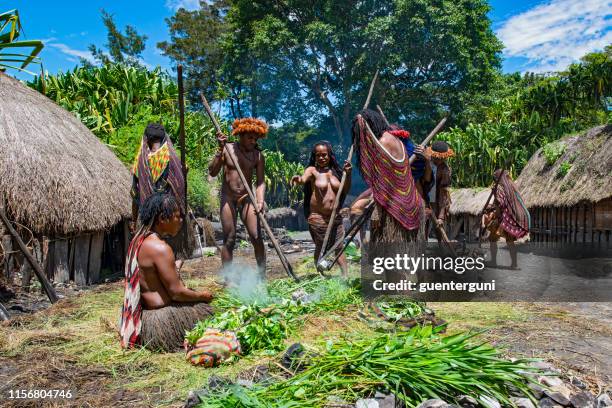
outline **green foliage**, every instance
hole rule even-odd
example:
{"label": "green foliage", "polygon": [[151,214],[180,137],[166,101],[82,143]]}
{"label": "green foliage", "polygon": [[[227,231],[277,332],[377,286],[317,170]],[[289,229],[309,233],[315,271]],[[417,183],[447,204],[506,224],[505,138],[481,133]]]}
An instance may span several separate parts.
{"label": "green foliage", "polygon": [[546,162],[549,166],[554,164],[564,153],[567,147],[564,143],[556,141],[558,142],[553,142],[548,144],[543,147],[542,152],[546,160]]}
{"label": "green foliage", "polygon": [[[265,287],[258,287],[255,296],[244,304],[245,300],[237,297],[230,292],[226,292],[215,301],[214,305],[222,309],[230,309],[223,313],[205,321],[198,322],[192,331],[186,332],[186,340],[191,344],[195,344],[207,328],[213,328],[236,331],[244,355],[255,351],[264,350],[271,352],[278,351],[285,347],[284,341],[303,321],[303,314],[325,311],[341,310],[350,304],[360,303],[360,299],[357,288],[353,285],[348,285],[340,280],[316,278],[299,284],[288,280],[276,280],[271,282]],[[296,289],[302,289],[308,292],[311,300],[307,303],[289,299],[291,295]]]}
{"label": "green foliage", "polygon": [[552,165],[564,153],[563,146],[551,143],[568,133],[573,133],[609,121],[609,115],[606,111],[605,97],[610,95],[612,90],[612,46],[607,46],[604,52],[587,54],[580,63],[570,65],[567,71],[545,75],[526,74],[522,77],[517,74],[498,76],[492,92],[478,95],[458,117],[460,125],[440,135],[439,139],[448,140],[457,154],[451,161],[453,172],[453,184],[459,187],[483,186],[490,184],[492,171],[503,166],[514,176],[518,175],[528,160],[539,147],[545,146],[544,151],[548,164]]}
{"label": "green foliage", "polygon": [[361,252],[354,242],[351,242],[347,247],[344,252],[346,256],[347,260],[354,262],[359,262],[361,259]]}
{"label": "green foliage", "polygon": [[[17,10],[11,10],[6,12],[0,12],[0,71],[4,71],[8,68],[25,71],[25,67],[34,62],[39,64],[40,60],[37,56],[45,45],[39,40],[35,40],[17,41],[22,31],[21,19]],[[20,53],[16,51],[22,47],[30,50],[26,53]],[[13,65],[15,63],[19,64],[17,66]]]}
{"label": "green foliage", "polygon": [[571,168],[572,166],[572,164],[568,162],[562,162],[557,171],[557,176],[561,178],[565,177]]}
{"label": "green foliage", "polygon": [[176,83],[159,68],[151,71],[143,68],[131,67],[119,64],[112,64],[99,67],[77,67],[72,71],[42,78],[38,76],[28,83],[29,86],[45,94],[61,106],[75,114],[87,127],[104,140],[114,131],[127,124],[140,108],[140,105],[148,105],[153,115],[175,115],[178,90]]}
{"label": "green foliage", "polygon": [[516,388],[523,394],[535,401],[528,383],[534,380],[524,374],[537,375],[539,370],[527,365],[531,360],[523,359],[512,362],[504,360],[500,351],[489,345],[471,342],[479,333],[460,333],[445,337],[439,337],[439,328],[417,326],[409,331],[390,334],[380,334],[364,339],[344,339],[333,343],[329,341],[325,350],[321,350],[311,359],[307,368],[286,380],[275,382],[267,387],[242,388],[237,386],[224,392],[212,393],[202,402],[204,407],[270,407],[283,406],[320,407],[326,405],[331,397],[350,402],[371,394],[380,389],[391,391],[409,407],[413,407],[432,397],[455,403],[460,395],[469,395],[480,400],[483,406],[489,406],[483,397],[494,398],[504,405],[513,405],[509,398],[511,388]]}
{"label": "green foliage", "polygon": [[302,190],[301,186],[290,186],[290,178],[295,175],[301,175],[304,171],[304,166],[299,163],[286,161],[282,152],[276,151],[264,151],[265,163],[265,178],[267,193],[267,203],[273,207],[282,206],[290,206],[296,204],[302,197]]}
{"label": "green foliage", "polygon": [[[352,116],[363,105],[374,70],[381,68],[380,83],[373,100],[389,108],[388,118],[393,121],[408,115],[417,118],[412,127],[425,132],[437,118],[440,105],[448,106],[454,111],[460,111],[468,94],[485,89],[500,63],[499,56],[502,46],[493,33],[487,13],[490,7],[482,0],[466,0],[460,4],[447,0],[437,4],[425,0],[364,2],[319,0],[308,3],[292,0],[276,6],[264,1],[217,1],[201,4],[200,10],[189,12],[180,9],[168,22],[171,32],[171,40],[158,46],[175,61],[183,63],[190,74],[189,80],[212,89],[217,81],[221,82],[225,102],[233,116],[261,116],[286,123],[309,123],[335,135],[330,138],[347,145]],[[223,63],[219,61],[218,55],[224,55]]]}
{"label": "green foliage", "polygon": [[207,181],[207,174],[205,171],[198,168],[190,168],[187,175],[188,197],[189,206],[193,209],[196,214],[208,214],[217,213],[219,210],[219,206],[218,197],[213,197],[211,194],[211,185]]}
{"label": "green foliage", "polygon": [[[139,35],[133,26],[127,25],[124,34],[117,28],[112,15],[102,9],[101,12],[103,22],[107,30],[107,44],[105,44],[108,50],[108,54],[92,43],[88,48],[95,60],[103,65],[107,65],[112,63],[119,64],[124,64],[128,66],[140,67],[141,64],[139,60],[145,48],[145,43],[147,39],[147,35]],[[82,59],[81,61],[84,65],[88,64],[87,60]]]}

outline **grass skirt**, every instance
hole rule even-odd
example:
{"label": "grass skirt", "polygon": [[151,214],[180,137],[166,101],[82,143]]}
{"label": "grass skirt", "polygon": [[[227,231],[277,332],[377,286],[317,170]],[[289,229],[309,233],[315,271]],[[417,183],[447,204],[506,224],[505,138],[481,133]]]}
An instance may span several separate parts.
{"label": "grass skirt", "polygon": [[209,304],[203,303],[176,303],[159,309],[149,310],[143,310],[142,315],[142,320],[141,341],[144,346],[153,351],[159,351],[172,352],[181,350],[186,331],[192,330],[197,322],[212,316],[212,308]]}

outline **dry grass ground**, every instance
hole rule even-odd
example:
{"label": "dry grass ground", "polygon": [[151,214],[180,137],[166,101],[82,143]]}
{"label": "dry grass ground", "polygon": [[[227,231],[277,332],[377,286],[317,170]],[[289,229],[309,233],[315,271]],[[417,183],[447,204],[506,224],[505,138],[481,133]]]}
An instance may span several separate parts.
{"label": "dry grass ground", "polygon": [[[62,388],[75,390],[76,398],[61,405],[101,407],[108,406],[156,406],[181,407],[189,390],[203,388],[211,374],[234,378],[251,367],[271,361],[274,356],[258,353],[246,357],[233,364],[214,369],[204,369],[190,366],[182,353],[158,354],[144,350],[124,351],[119,348],[116,331],[123,289],[121,282],[98,286],[73,298],[63,300],[50,308],[34,315],[18,318],[0,328],[0,405],[4,404],[7,390],[14,388]],[[490,329],[485,335],[487,340],[507,349],[508,354],[542,357],[588,381],[594,391],[605,386],[610,376],[605,367],[605,347],[610,347],[612,326],[605,316],[595,319],[584,313],[580,315],[561,305],[506,303],[431,303],[430,307],[441,317],[450,323],[449,332],[476,329]],[[372,330],[357,318],[357,306],[335,314],[306,316],[300,329],[287,340],[287,345],[297,341],[312,345],[321,345],[326,341],[348,335],[366,337]],[[212,286],[220,264],[217,256],[188,262],[183,273],[190,287]],[[552,350],[554,345],[568,349],[569,340],[576,342],[572,347],[583,355],[573,353],[559,354]],[[579,348],[590,338],[599,340],[587,348]],[[13,406],[39,406],[31,403]],[[300,268],[308,268],[306,262]],[[591,363],[584,364],[583,358]]]}

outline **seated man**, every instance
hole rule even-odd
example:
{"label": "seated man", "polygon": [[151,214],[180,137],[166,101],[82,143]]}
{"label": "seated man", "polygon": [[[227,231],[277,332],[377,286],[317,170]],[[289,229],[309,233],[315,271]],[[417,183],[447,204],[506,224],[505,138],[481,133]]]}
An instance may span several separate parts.
{"label": "seated man", "polygon": [[178,271],[181,264],[175,261],[173,250],[162,238],[177,236],[183,222],[180,207],[173,195],[157,193],[150,196],[140,208],[139,213],[141,226],[129,246],[125,269],[125,291],[120,330],[121,346],[125,348],[142,345],[153,350],[174,351],[181,348],[186,330],[191,330],[197,321],[208,318],[212,313],[212,309],[208,304],[212,299],[212,294],[207,291],[196,291],[186,288],[180,279]]}

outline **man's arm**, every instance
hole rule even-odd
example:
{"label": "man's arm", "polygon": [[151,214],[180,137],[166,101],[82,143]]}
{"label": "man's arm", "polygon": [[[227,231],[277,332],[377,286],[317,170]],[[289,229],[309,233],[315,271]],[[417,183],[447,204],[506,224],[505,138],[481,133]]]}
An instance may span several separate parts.
{"label": "man's arm", "polygon": [[169,245],[164,242],[157,242],[152,244],[156,246],[153,251],[153,261],[160,279],[171,299],[175,302],[210,302],[212,299],[212,294],[207,291],[195,291],[185,287],[179,278],[175,261],[175,257],[172,250]]}
{"label": "man's arm", "polygon": [[219,173],[224,163],[224,147],[228,137],[221,133],[217,133],[217,140],[219,148],[209,166],[209,173],[211,177],[216,177]]}
{"label": "man's arm", "polygon": [[256,169],[256,190],[255,194],[257,203],[257,207],[259,211],[263,211],[265,204],[265,160],[264,156],[260,151],[259,158]]}

